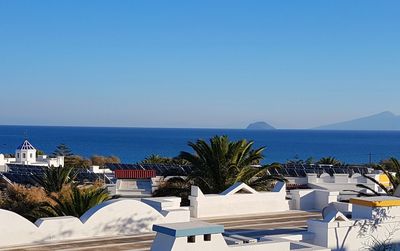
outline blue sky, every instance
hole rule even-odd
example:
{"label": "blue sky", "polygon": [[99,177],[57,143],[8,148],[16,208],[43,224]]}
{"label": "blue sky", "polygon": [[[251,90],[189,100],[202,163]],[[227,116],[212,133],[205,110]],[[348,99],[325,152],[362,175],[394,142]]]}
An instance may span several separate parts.
{"label": "blue sky", "polygon": [[254,121],[264,120],[280,128],[307,128],[389,110],[400,115],[399,98],[400,86],[400,1],[231,1],[36,1],[0,0],[0,124],[168,127],[207,127],[240,128]]}

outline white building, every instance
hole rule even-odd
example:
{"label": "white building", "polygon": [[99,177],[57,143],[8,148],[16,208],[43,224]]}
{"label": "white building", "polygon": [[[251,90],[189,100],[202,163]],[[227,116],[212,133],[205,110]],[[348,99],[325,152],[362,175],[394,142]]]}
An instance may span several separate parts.
{"label": "white building", "polygon": [[28,165],[31,163],[36,163],[36,150],[28,140],[25,140],[16,150],[15,156],[16,160],[16,161],[14,162]]}
{"label": "white building", "polygon": [[24,165],[45,166],[64,166],[64,156],[58,156],[51,158],[46,155],[41,155],[37,156],[37,150],[28,140],[24,140],[24,142],[16,149],[15,154],[15,158],[10,158],[6,157],[2,154],[0,154],[0,172],[8,164]]}
{"label": "white building", "polygon": [[156,236],[150,251],[185,251],[189,250],[194,251],[212,251],[216,250],[221,251],[266,251],[264,250],[277,251],[330,251],[330,249],[308,243],[288,239],[278,238],[270,236],[257,239],[239,235],[224,236],[224,226],[212,224],[200,221],[185,222],[164,224],[153,224],[153,230],[157,232]]}

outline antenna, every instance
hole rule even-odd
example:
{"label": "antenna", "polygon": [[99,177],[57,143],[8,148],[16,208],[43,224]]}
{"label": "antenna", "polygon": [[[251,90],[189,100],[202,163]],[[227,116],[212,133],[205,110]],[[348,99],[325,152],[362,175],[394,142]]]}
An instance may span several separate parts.
{"label": "antenna", "polygon": [[375,155],[377,155],[370,152],[368,155],[369,161],[369,165],[371,168],[372,164],[372,156]]}
{"label": "antenna", "polygon": [[28,133],[26,129],[24,132],[24,139],[27,140],[28,138]]}

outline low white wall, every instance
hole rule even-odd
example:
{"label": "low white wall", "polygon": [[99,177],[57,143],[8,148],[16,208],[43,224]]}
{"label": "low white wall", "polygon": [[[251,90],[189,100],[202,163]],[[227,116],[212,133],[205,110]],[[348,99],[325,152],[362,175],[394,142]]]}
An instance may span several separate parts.
{"label": "low white wall", "polygon": [[[223,236],[222,233],[224,232],[223,228],[220,230],[216,230],[217,225],[209,224],[204,225],[199,220],[188,224],[165,224],[158,227],[156,237],[152,244],[151,251],[231,251],[263,251],[267,250],[272,251],[291,251],[295,250],[302,251],[328,251],[328,249],[299,241],[285,238],[280,238],[275,236],[267,236],[259,238],[260,239],[248,238],[235,234],[236,235]],[[189,242],[187,236],[193,237],[194,241]],[[245,243],[246,239],[252,239],[252,243]],[[205,235],[209,235],[210,239],[204,239]],[[228,239],[231,243],[230,244],[226,243]]]}
{"label": "low white wall", "polygon": [[[237,183],[220,194],[214,194],[204,195],[198,187],[192,185],[191,195],[189,195],[191,216],[196,218],[209,217],[226,216],[250,214],[254,214],[274,212],[280,212],[289,210],[289,202],[286,198],[286,190],[284,182],[278,182],[272,192],[258,192],[243,183]],[[249,193],[237,193],[242,190],[244,190]]]}
{"label": "low white wall", "polygon": [[[308,220],[308,231],[314,234],[313,244],[321,246],[327,247],[334,251],[344,250],[349,251],[368,250],[372,250],[374,240],[375,241],[383,242],[391,238],[391,243],[400,243],[400,233],[399,229],[400,221],[387,222],[379,224],[376,228],[370,226],[374,225],[374,221],[362,220],[356,221],[352,220],[348,221],[343,221],[325,222],[321,220]],[[398,247],[390,250],[399,250],[400,246],[396,246]]]}
{"label": "low white wall", "polygon": [[[365,189],[357,187],[357,184],[363,184],[373,189],[378,192],[383,192],[378,185],[357,173],[354,174],[350,177],[348,177],[348,174],[335,174],[332,176],[326,173],[324,173],[317,177],[317,174],[308,174],[307,177],[308,186],[312,189],[322,189],[332,191],[338,191],[342,192],[346,190],[351,190],[358,191],[365,190]],[[379,181],[379,176],[382,174],[368,174],[366,175]]]}
{"label": "low white wall", "polygon": [[337,202],[337,198],[339,194],[339,192],[328,191],[326,190],[304,189],[299,190],[291,190],[290,193],[292,198],[292,202],[293,208],[290,209],[303,210],[321,210],[329,204],[333,202]]}
{"label": "low white wall", "polygon": [[308,181],[307,177],[286,177],[287,181],[287,184],[305,185],[309,184],[308,183]]}
{"label": "low white wall", "polygon": [[5,158],[3,154],[0,154],[0,167],[5,166],[6,163]]}
{"label": "low white wall", "polygon": [[[382,196],[380,197],[370,197],[362,199],[365,202],[358,204],[352,204],[352,214],[351,219],[347,218],[344,214],[336,210],[329,209],[325,212],[324,219],[320,220],[308,220],[308,233],[312,234],[314,237],[311,241],[313,244],[326,247],[336,251],[377,250],[400,250],[400,206],[396,206],[400,200],[396,197]],[[374,206],[370,201],[376,201],[383,205],[386,200],[387,206]],[[385,247],[383,245],[392,245]],[[343,202],[342,206],[346,206]]]}
{"label": "low white wall", "polygon": [[0,247],[5,247],[15,245],[38,243],[103,236],[111,236],[135,234],[141,233],[150,232],[153,224],[190,221],[190,215],[189,210],[169,205],[168,209],[157,210],[153,207],[141,201],[132,199],[118,199],[107,201],[88,210],[82,217],[78,218],[69,216],[65,217],[42,218],[33,223],[13,212],[0,209]]}

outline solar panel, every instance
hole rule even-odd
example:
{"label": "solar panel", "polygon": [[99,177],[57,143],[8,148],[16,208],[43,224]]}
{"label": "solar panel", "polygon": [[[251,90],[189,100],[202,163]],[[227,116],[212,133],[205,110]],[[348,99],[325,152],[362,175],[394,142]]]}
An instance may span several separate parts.
{"label": "solar panel", "polygon": [[[26,185],[36,185],[35,177],[41,177],[44,173],[44,172],[47,167],[39,166],[24,165],[14,164],[7,164],[8,172],[2,174],[11,181],[15,183]],[[76,178],[79,183],[94,182],[100,179],[104,178],[94,173],[89,170],[83,168],[79,168],[74,170],[77,174]],[[104,179],[109,182],[111,179]]]}
{"label": "solar panel", "polygon": [[296,171],[298,172],[299,177],[306,177],[307,175],[305,171],[305,169],[300,170]]}

